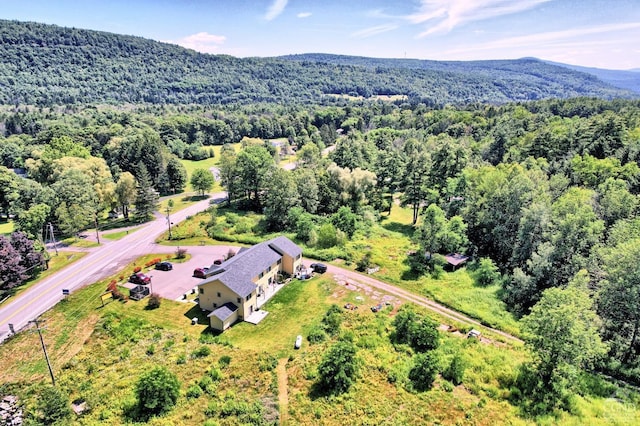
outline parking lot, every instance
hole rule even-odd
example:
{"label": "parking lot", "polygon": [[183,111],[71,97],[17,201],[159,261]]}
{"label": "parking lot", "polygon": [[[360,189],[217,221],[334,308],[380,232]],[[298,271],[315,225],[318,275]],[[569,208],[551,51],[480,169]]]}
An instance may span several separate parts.
{"label": "parking lot", "polygon": [[[150,291],[157,294],[166,299],[178,300],[182,299],[183,294],[191,292],[203,279],[192,277],[193,269],[200,267],[210,267],[214,260],[225,257],[229,250],[230,246],[192,246],[186,248],[188,254],[192,256],[187,262],[181,263],[171,262],[173,266],[173,270],[169,271],[164,271],[152,269],[145,273],[151,277]],[[240,247],[230,247],[237,253]]]}

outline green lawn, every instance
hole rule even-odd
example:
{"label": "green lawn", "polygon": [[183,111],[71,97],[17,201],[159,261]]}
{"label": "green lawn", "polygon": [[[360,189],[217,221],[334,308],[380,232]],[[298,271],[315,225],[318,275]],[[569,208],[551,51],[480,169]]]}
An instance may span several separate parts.
{"label": "green lawn", "polygon": [[124,230],[101,234],[102,238],[114,241],[122,238],[130,233],[137,231],[140,227],[133,227],[135,228],[131,228]]}
{"label": "green lawn", "polygon": [[14,230],[14,224],[11,220],[6,222],[0,222],[0,235],[7,235],[11,234]]}

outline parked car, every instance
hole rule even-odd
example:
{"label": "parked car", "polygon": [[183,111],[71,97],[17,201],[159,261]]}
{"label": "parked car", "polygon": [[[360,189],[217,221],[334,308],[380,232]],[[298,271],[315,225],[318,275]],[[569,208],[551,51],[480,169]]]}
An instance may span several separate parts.
{"label": "parked car", "polygon": [[169,271],[173,269],[173,265],[169,262],[168,261],[164,261],[155,264],[155,269],[165,271]]}
{"label": "parked car", "polygon": [[302,336],[300,335],[298,335],[295,342],[294,347],[296,349],[300,349],[302,342]]}
{"label": "parked car", "polygon": [[310,265],[310,266],[313,271],[317,273],[324,273],[327,271],[327,267],[325,264],[319,263],[314,263]]}
{"label": "parked car", "polygon": [[469,331],[467,335],[468,338],[473,338],[480,339],[481,335],[481,332],[475,329],[473,329]]}
{"label": "parked car", "polygon": [[219,259],[215,259],[213,263],[215,265],[221,265],[224,261],[224,259],[220,258]]}
{"label": "parked car", "polygon": [[129,279],[129,282],[136,284],[142,285],[146,285],[150,284],[152,278],[148,276],[141,272],[139,272],[131,275]]}
{"label": "parked car", "polygon": [[380,311],[385,308],[385,303],[381,303],[383,302],[380,303],[376,305],[371,307],[371,311],[375,313]]}
{"label": "parked car", "polygon": [[200,278],[206,278],[206,275],[208,271],[208,268],[204,267],[202,268],[196,268],[193,273],[193,277]]}

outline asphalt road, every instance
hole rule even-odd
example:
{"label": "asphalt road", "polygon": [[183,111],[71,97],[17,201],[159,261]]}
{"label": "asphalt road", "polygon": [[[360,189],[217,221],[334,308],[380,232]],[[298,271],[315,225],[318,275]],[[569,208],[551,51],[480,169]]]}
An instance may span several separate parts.
{"label": "asphalt road", "polygon": [[[154,221],[146,224],[141,228],[117,241],[111,241],[91,250],[85,257],[28,289],[17,297],[0,306],[0,343],[10,335],[9,324],[13,324],[14,330],[19,331],[27,325],[29,321],[36,318],[59,302],[63,296],[62,292],[64,288],[72,292],[77,289],[100,280],[111,275],[117,270],[138,257],[145,254],[155,252],[159,246],[154,242],[159,235],[167,230],[167,221],[165,216],[158,215]],[[177,223],[207,208],[212,201],[220,201],[226,199],[226,192],[212,194],[211,198],[199,202],[171,215],[171,222]]]}

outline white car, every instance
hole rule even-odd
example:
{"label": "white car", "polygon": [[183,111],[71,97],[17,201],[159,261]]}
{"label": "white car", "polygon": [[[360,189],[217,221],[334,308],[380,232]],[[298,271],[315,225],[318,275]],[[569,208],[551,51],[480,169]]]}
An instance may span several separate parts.
{"label": "white car", "polygon": [[300,349],[302,342],[302,336],[300,335],[298,335],[295,342],[294,347],[296,349]]}

